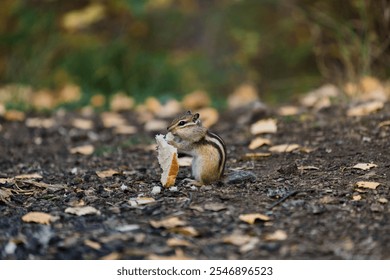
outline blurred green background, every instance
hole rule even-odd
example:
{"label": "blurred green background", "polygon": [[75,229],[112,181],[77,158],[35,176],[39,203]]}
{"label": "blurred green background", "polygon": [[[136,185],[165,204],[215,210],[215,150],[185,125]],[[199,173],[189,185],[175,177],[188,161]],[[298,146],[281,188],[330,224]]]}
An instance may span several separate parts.
{"label": "blurred green background", "polygon": [[76,0],[0,0],[0,86],[14,83],[28,85],[36,89],[48,88],[54,90],[71,83],[80,86],[84,95],[89,96],[99,93],[107,96],[122,91],[140,101],[149,96],[156,96],[163,100],[172,97],[180,98],[185,94],[198,89],[207,91],[217,102],[222,101],[239,85],[246,82],[254,84],[258,90],[262,99],[268,102],[283,102],[326,82],[331,82],[339,85],[347,81],[354,81],[365,75],[370,75],[383,79],[388,78],[390,61],[390,1],[386,0],[213,0]]}

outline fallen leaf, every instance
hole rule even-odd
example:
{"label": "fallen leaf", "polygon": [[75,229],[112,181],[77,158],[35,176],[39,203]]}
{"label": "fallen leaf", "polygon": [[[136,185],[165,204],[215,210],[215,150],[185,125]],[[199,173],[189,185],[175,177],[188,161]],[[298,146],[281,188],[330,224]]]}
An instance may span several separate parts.
{"label": "fallen leaf", "polygon": [[183,107],[192,110],[196,110],[202,108],[207,107],[211,105],[211,100],[207,92],[201,90],[197,90],[187,95],[183,98],[182,103]]}
{"label": "fallen leaf", "polygon": [[150,203],[154,203],[157,201],[153,198],[149,197],[136,197],[138,198],[133,198],[129,200],[130,205],[134,207],[141,205],[152,204]]}
{"label": "fallen leaf", "polygon": [[297,144],[283,144],[279,145],[276,145],[269,148],[269,151],[272,152],[280,153],[287,152],[291,152],[295,150],[300,148],[301,147]]}
{"label": "fallen leaf", "polygon": [[4,117],[5,120],[10,121],[17,121],[21,122],[25,120],[25,114],[23,112],[15,110],[9,110],[5,112],[3,117]]}
{"label": "fallen leaf", "polygon": [[322,86],[321,87],[310,92],[303,97],[300,103],[306,107],[313,108],[318,110],[322,108],[329,107],[331,104],[331,99],[336,97],[340,95],[340,90],[335,86],[331,84],[327,84]]}
{"label": "fallen leaf", "polygon": [[95,94],[97,95],[93,95],[90,100],[90,103],[93,107],[98,108],[103,106],[106,102],[106,97],[104,95],[100,94]]}
{"label": "fallen leaf", "polygon": [[62,26],[68,30],[73,31],[85,28],[103,19],[106,13],[105,9],[106,9],[104,5],[100,3],[92,3],[82,9],[70,11],[63,16],[62,21]]}
{"label": "fallen leaf", "polygon": [[135,103],[135,102],[133,98],[126,95],[125,93],[120,92],[115,94],[114,95],[111,100],[110,105],[110,109],[113,111],[123,111],[132,109]]}
{"label": "fallen leaf", "polygon": [[228,207],[225,204],[221,203],[207,203],[204,205],[204,209],[206,210],[210,210],[216,212],[226,209]]}
{"label": "fallen leaf", "polygon": [[0,188],[0,201],[4,202],[5,203],[9,203],[10,201],[10,199],[12,195],[12,191],[10,189],[6,188]]}
{"label": "fallen leaf", "polygon": [[35,223],[44,224],[48,225],[52,221],[54,217],[52,215],[42,212],[30,212],[21,217],[24,222],[31,222]]}
{"label": "fallen leaf", "polygon": [[88,239],[86,239],[85,241],[84,239],[84,244],[89,247],[95,250],[100,250],[101,248],[101,244],[97,242],[92,241]]}
{"label": "fallen leaf", "polygon": [[114,132],[116,134],[130,135],[133,134],[137,133],[137,128],[135,126],[127,125],[122,125],[115,127]]}
{"label": "fallen leaf", "polygon": [[259,100],[257,89],[252,85],[247,83],[245,83],[236,88],[232,94],[230,94],[227,101],[229,109],[233,110],[239,108],[244,107],[254,102]]}
{"label": "fallen leaf", "polygon": [[243,159],[248,160],[253,160],[262,158],[271,156],[271,153],[246,153],[243,157]]}
{"label": "fallen leaf", "polygon": [[112,169],[107,169],[109,170],[97,171],[96,172],[96,173],[99,178],[103,178],[112,177],[112,176],[120,174],[120,172],[116,170]]}
{"label": "fallen leaf", "polygon": [[359,163],[355,165],[351,168],[363,170],[368,170],[372,168],[377,167],[377,165],[376,164],[368,163]]}
{"label": "fallen leaf", "polygon": [[30,179],[40,179],[43,177],[39,174],[37,173],[34,173],[30,174],[23,174],[15,176],[14,178],[19,180]]}
{"label": "fallen leaf", "polygon": [[234,233],[234,234],[224,237],[223,240],[224,243],[231,244],[237,246],[241,246],[248,243],[254,237],[250,237],[252,236],[242,234]]}
{"label": "fallen leaf", "polygon": [[170,247],[191,247],[193,246],[189,241],[177,238],[169,238],[167,241],[167,245]]}
{"label": "fallen leaf", "polygon": [[260,120],[251,125],[250,130],[250,131],[253,135],[269,133],[276,133],[277,131],[277,127],[276,120],[274,119],[267,119],[263,120]]}
{"label": "fallen leaf", "polygon": [[315,166],[299,166],[298,169],[299,170],[303,171],[304,170],[317,170],[321,169]]}
{"label": "fallen leaf", "polygon": [[378,199],[378,202],[383,203],[381,204],[385,204],[388,203],[388,199],[387,199],[383,197],[382,197]]}
{"label": "fallen leaf", "polygon": [[156,114],[157,117],[165,119],[171,119],[175,117],[182,112],[182,107],[180,103],[176,100],[174,99],[170,99],[164,104]]}
{"label": "fallen leaf", "polygon": [[174,233],[186,236],[194,237],[199,236],[199,232],[193,227],[189,226],[184,226],[186,227],[176,227],[169,229],[169,231]]}
{"label": "fallen leaf", "polygon": [[372,189],[376,189],[380,184],[381,183],[373,182],[364,181],[360,181],[356,183],[357,187],[364,188]]}
{"label": "fallen leaf", "polygon": [[147,122],[146,123],[144,127],[146,131],[165,131],[168,125],[168,124],[166,121],[162,120],[153,119]]}
{"label": "fallen leaf", "polygon": [[42,128],[49,128],[53,127],[55,123],[54,119],[50,118],[30,118],[26,119],[26,125],[27,127]]}
{"label": "fallen leaf", "polygon": [[90,145],[85,145],[81,146],[70,148],[70,153],[75,154],[89,155],[93,154],[94,150],[94,146]]}
{"label": "fallen leaf", "polygon": [[283,106],[278,109],[278,114],[282,116],[288,116],[297,115],[299,113],[300,109],[298,107],[294,106]]}
{"label": "fallen leaf", "polygon": [[87,119],[77,118],[72,121],[72,126],[79,129],[86,130],[91,130],[93,127],[93,121]]}
{"label": "fallen leaf", "polygon": [[105,112],[101,114],[101,119],[104,127],[106,128],[110,128],[127,125],[127,123],[126,121],[120,114],[112,112]]}
{"label": "fallen leaf", "polygon": [[79,86],[72,84],[67,84],[60,90],[58,94],[59,96],[59,102],[64,103],[76,102],[80,100],[81,98],[81,89]]}
{"label": "fallen leaf", "polygon": [[378,124],[379,129],[380,128],[386,126],[390,126],[390,120],[386,120],[388,121],[383,121]]}
{"label": "fallen leaf", "polygon": [[219,117],[219,113],[218,112],[215,108],[207,107],[208,108],[203,108],[198,110],[198,112],[200,115],[201,120],[204,127],[209,128],[218,122]]}
{"label": "fallen leaf", "polygon": [[360,201],[362,198],[362,196],[360,195],[355,195],[351,198],[355,201]]}
{"label": "fallen leaf", "polygon": [[258,148],[264,145],[271,145],[271,140],[266,138],[258,137],[254,139],[253,139],[249,145],[249,149],[253,150]]}
{"label": "fallen leaf", "polygon": [[368,115],[377,111],[383,108],[384,104],[384,102],[380,101],[372,101],[350,108],[347,112],[347,116],[351,117],[364,116]]}
{"label": "fallen leaf", "polygon": [[185,226],[186,224],[186,222],[181,220],[177,217],[171,217],[159,221],[153,220],[150,221],[150,225],[155,228],[162,228],[171,229],[180,226]]}
{"label": "fallen leaf", "polygon": [[273,233],[267,234],[264,236],[264,240],[269,241],[281,241],[286,240],[288,236],[286,232],[283,230],[277,230]]}
{"label": "fallen leaf", "polygon": [[257,213],[252,213],[248,214],[241,214],[239,217],[240,220],[249,224],[253,224],[257,221],[255,220],[268,221],[271,219],[266,215]]}
{"label": "fallen leaf", "polygon": [[100,211],[95,208],[91,206],[86,206],[82,207],[70,207],[65,209],[65,213],[73,214],[78,216],[91,215],[95,215],[93,214],[99,215],[101,214]]}

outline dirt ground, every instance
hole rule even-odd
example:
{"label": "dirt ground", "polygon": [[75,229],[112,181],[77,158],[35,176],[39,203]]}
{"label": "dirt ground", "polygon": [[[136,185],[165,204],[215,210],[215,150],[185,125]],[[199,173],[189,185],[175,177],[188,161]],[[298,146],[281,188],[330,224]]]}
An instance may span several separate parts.
{"label": "dirt ground", "polygon": [[[269,156],[247,157],[247,153],[259,152],[267,153],[269,146],[263,146],[254,151],[247,149],[252,137],[249,130],[250,121],[238,124],[237,115],[227,112],[221,114],[219,123],[210,130],[219,134],[226,141],[228,156],[226,173],[230,174],[241,170],[251,171],[257,176],[251,180],[216,184],[199,188],[193,187],[182,180],[191,175],[189,167],[182,168],[176,182],[176,188],[159,190],[160,170],[153,147],[155,132],[146,132],[133,112],[122,113],[123,118],[138,128],[138,133],[131,135],[114,134],[113,129],[104,127],[98,113],[87,117],[77,113],[31,114],[27,117],[51,117],[55,124],[45,127],[28,127],[25,121],[11,121],[1,118],[0,145],[0,223],[0,259],[7,259],[277,259],[390,259],[390,148],[390,125],[378,126],[381,122],[390,120],[390,103],[378,112],[364,117],[347,117],[345,105],[334,106],[320,111],[285,117],[267,113],[277,119],[278,132],[267,136],[274,144],[299,144],[302,148],[286,153],[273,153]],[[51,221],[44,223],[23,222],[22,217],[30,212],[43,212],[51,215]],[[78,216],[64,210],[92,205],[99,212]],[[84,155],[70,152],[70,148],[90,143],[95,149],[92,155]],[[75,128],[72,121],[81,117],[93,121],[92,129]],[[375,188],[364,188],[356,185],[360,180],[381,183]],[[358,163],[372,163],[378,166],[366,170],[351,168]],[[110,169],[116,170],[115,174],[102,178],[95,172]],[[245,214],[260,214],[255,221],[245,221]],[[36,173],[39,178],[12,178],[19,175]]]}

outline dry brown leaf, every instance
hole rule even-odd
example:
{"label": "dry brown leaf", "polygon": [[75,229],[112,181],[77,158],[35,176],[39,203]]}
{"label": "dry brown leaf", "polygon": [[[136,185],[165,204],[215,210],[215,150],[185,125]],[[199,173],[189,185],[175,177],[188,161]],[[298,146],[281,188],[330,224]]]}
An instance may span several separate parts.
{"label": "dry brown leaf", "polygon": [[15,176],[14,178],[18,180],[31,179],[40,179],[43,177],[39,174],[37,173],[34,173],[30,174],[23,174]]}
{"label": "dry brown leaf", "polygon": [[170,247],[192,247],[193,245],[193,244],[186,240],[181,239],[177,238],[169,238],[167,241],[167,245]]}
{"label": "dry brown leaf", "polygon": [[250,130],[250,131],[253,135],[271,133],[276,133],[277,131],[277,127],[276,120],[274,119],[263,119],[265,120],[260,120],[251,125]]}
{"label": "dry brown leaf", "polygon": [[100,215],[100,211],[95,208],[91,206],[85,206],[83,207],[69,207],[65,209],[65,213],[73,214],[78,216],[91,215]]}
{"label": "dry brown leaf", "polygon": [[96,173],[99,178],[103,178],[112,177],[112,176],[120,174],[120,171],[119,171],[112,169],[107,169],[109,170],[97,171],[96,172]]}
{"label": "dry brown leaf", "polygon": [[246,153],[243,157],[243,159],[249,160],[253,160],[262,158],[271,156],[271,153]]}
{"label": "dry brown leaf", "polygon": [[237,246],[242,246],[246,244],[251,241],[252,237],[248,235],[234,233],[231,235],[227,236],[223,238],[223,242],[229,244],[231,244]]}
{"label": "dry brown leaf", "polygon": [[168,121],[153,119],[147,122],[146,123],[144,127],[146,131],[165,131],[168,125]]}
{"label": "dry brown leaf", "polygon": [[158,99],[154,97],[148,97],[145,101],[145,103],[146,109],[156,115],[157,114],[162,111],[162,106]]}
{"label": "dry brown leaf", "polygon": [[90,239],[86,239],[85,241],[84,239],[84,244],[89,247],[96,250],[100,250],[101,248],[101,244],[97,242],[89,240]]}
{"label": "dry brown leaf", "polygon": [[249,224],[253,224],[257,221],[255,220],[268,221],[271,219],[266,215],[258,213],[251,213],[249,214],[241,214],[239,217],[240,220]]}
{"label": "dry brown leaf", "polygon": [[300,110],[299,107],[293,106],[289,106],[283,106],[278,109],[278,114],[282,116],[289,116],[296,115],[298,114]]}
{"label": "dry brown leaf", "polygon": [[186,236],[189,236],[194,237],[199,236],[199,233],[194,227],[190,226],[187,226],[183,227],[176,227],[169,229],[169,231],[174,233]]}
{"label": "dry brown leaf", "polygon": [[82,146],[74,147],[70,149],[70,153],[75,154],[89,155],[93,154],[94,150],[94,146],[90,145],[84,145]]}
{"label": "dry brown leaf", "polygon": [[198,112],[200,114],[201,122],[202,120],[202,125],[208,128],[209,128],[218,122],[219,117],[219,113],[218,112],[215,108],[208,107],[206,108],[199,109]]}
{"label": "dry brown leaf", "polygon": [[379,198],[378,197],[378,202],[383,203],[381,204],[385,204],[388,203],[388,199],[387,199],[383,197]]}
{"label": "dry brown leaf", "polygon": [[109,128],[121,126],[126,125],[126,121],[120,114],[112,112],[105,112],[101,114],[101,118],[104,127]]}
{"label": "dry brown leaf", "polygon": [[130,205],[134,207],[136,207],[140,205],[144,205],[154,203],[157,201],[154,198],[150,197],[136,197],[138,198],[133,198],[129,200]]}
{"label": "dry brown leaf", "polygon": [[271,140],[266,138],[258,137],[256,137],[256,138],[252,140],[249,146],[249,149],[253,150],[258,148],[264,145],[271,145]]}
{"label": "dry brown leaf", "polygon": [[378,124],[378,126],[379,128],[387,126],[390,126],[390,120],[386,120],[388,121],[383,121]]}
{"label": "dry brown leaf", "polygon": [[126,95],[125,93],[119,92],[120,93],[116,93],[112,98],[110,104],[110,108],[111,110],[116,112],[121,111],[131,110],[133,107],[135,103],[134,99]]}
{"label": "dry brown leaf", "polygon": [[216,212],[226,209],[228,207],[225,204],[221,203],[207,203],[204,205],[204,209],[207,210],[213,211]]}
{"label": "dry brown leaf", "polygon": [[283,144],[279,145],[276,145],[269,148],[269,151],[272,152],[280,153],[287,152],[291,152],[295,150],[300,148],[301,147],[297,144]]}
{"label": "dry brown leaf", "polygon": [[33,97],[31,101],[32,106],[38,109],[53,109],[57,104],[58,103],[55,97],[55,93],[51,91],[46,89],[43,89],[36,92],[34,92]]}
{"label": "dry brown leaf", "polygon": [[3,116],[5,120],[10,121],[17,121],[21,122],[25,120],[25,114],[23,112],[15,110],[9,110],[5,112],[4,116]]}
{"label": "dry brown leaf", "polygon": [[239,108],[243,107],[252,103],[259,100],[257,89],[252,85],[250,84],[242,84],[231,94],[229,95],[228,100],[227,99],[229,109],[233,110]]}
{"label": "dry brown leaf", "polygon": [[360,201],[362,198],[362,196],[360,195],[355,195],[351,198],[355,201]]}
{"label": "dry brown leaf", "polygon": [[183,99],[182,104],[184,108],[187,108],[191,110],[198,110],[198,109],[210,106],[211,102],[211,100],[209,96],[206,92],[201,90],[198,90],[186,95]]}
{"label": "dry brown leaf", "polygon": [[76,102],[80,100],[81,98],[81,90],[79,86],[71,84],[67,84],[59,91],[58,96],[58,102],[65,103]]}
{"label": "dry brown leaf", "polygon": [[166,119],[168,118],[172,118],[178,115],[182,110],[181,104],[176,100],[172,99],[170,99],[163,105],[162,106],[160,110],[156,115],[157,117]]}
{"label": "dry brown leaf", "polygon": [[14,183],[14,180],[16,179],[12,178],[0,178],[0,184],[13,183]]}
{"label": "dry brown leaf", "polygon": [[[12,195],[12,191],[10,189],[4,188],[0,188],[0,201],[4,202],[5,203],[9,203],[10,201],[10,199]],[[1,180],[0,183],[2,183]]]}
{"label": "dry brown leaf", "polygon": [[72,126],[79,129],[86,130],[91,130],[93,127],[93,121],[87,119],[77,118],[72,121]]}
{"label": "dry brown leaf", "polygon": [[380,101],[372,101],[350,108],[347,112],[347,116],[352,117],[365,116],[373,113],[383,108],[384,104],[384,102]]}
{"label": "dry brown leaf", "polygon": [[103,106],[106,102],[106,97],[104,95],[100,94],[95,94],[97,95],[92,96],[90,100],[90,103],[93,107],[98,108]]}
{"label": "dry brown leaf", "polygon": [[281,241],[286,240],[288,236],[286,232],[283,230],[276,230],[275,232],[270,234],[266,234],[264,237],[264,240],[269,241]]}
{"label": "dry brown leaf", "polygon": [[163,228],[170,229],[181,226],[185,226],[186,224],[186,222],[182,220],[181,220],[177,217],[170,217],[159,221],[153,220],[150,221],[150,225],[155,228]]}
{"label": "dry brown leaf", "polygon": [[315,166],[299,166],[298,169],[299,170],[303,171],[304,170],[319,170],[319,168]]}
{"label": "dry brown leaf", "polygon": [[116,134],[120,134],[129,135],[137,133],[138,130],[137,129],[135,126],[127,125],[121,125],[116,127],[115,126],[114,133]]}
{"label": "dry brown leaf", "polygon": [[27,222],[31,222],[35,223],[44,224],[48,225],[52,221],[54,217],[52,215],[42,212],[30,212],[22,216],[22,221]]}
{"label": "dry brown leaf", "polygon": [[355,165],[351,168],[363,170],[368,170],[372,168],[377,167],[377,165],[372,163],[359,163]]}
{"label": "dry brown leaf", "polygon": [[26,126],[28,127],[45,128],[49,128],[53,127],[55,123],[54,119],[50,118],[30,118],[26,119]]}
{"label": "dry brown leaf", "polygon": [[362,188],[372,189],[376,189],[380,184],[381,183],[373,182],[364,181],[360,181],[356,183],[356,186]]}
{"label": "dry brown leaf", "polygon": [[303,106],[316,109],[318,110],[322,108],[329,107],[331,104],[331,99],[336,97],[340,95],[340,90],[335,86],[331,84],[327,84],[322,86],[321,87],[310,92],[305,96],[302,98],[301,103]]}

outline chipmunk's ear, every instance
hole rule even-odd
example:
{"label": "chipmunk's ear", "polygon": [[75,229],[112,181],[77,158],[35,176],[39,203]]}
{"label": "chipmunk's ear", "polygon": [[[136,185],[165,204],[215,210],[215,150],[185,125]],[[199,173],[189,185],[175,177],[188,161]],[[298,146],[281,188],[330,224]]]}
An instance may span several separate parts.
{"label": "chipmunk's ear", "polygon": [[197,120],[198,120],[200,115],[198,114],[200,113],[195,113],[193,116],[193,122],[197,122]]}

